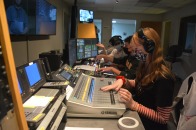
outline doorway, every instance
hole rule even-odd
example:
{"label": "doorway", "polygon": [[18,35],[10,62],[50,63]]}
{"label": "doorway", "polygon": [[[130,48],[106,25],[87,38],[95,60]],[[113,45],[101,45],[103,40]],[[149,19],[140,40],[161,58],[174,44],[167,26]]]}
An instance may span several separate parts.
{"label": "doorway", "polygon": [[136,30],[136,20],[120,19],[112,19],[112,36],[119,35],[121,36],[123,40],[127,37],[134,34]]}

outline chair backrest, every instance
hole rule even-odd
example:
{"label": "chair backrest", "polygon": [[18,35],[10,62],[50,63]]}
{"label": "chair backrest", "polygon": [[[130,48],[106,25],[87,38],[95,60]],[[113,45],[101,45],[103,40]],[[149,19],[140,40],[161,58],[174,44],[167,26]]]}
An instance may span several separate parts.
{"label": "chair backrest", "polygon": [[184,80],[178,93],[176,98],[175,98],[173,106],[174,106],[174,112],[173,116],[174,116],[177,127],[178,130],[182,130],[180,129],[188,122],[187,117],[192,116],[196,116],[196,111],[195,107],[196,103],[195,101],[196,95],[196,72],[195,72],[190,75]]}

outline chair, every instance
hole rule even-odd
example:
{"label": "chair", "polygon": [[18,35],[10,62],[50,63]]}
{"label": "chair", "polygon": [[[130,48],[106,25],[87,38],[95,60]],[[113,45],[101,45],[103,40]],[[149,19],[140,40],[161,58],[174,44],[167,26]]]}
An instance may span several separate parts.
{"label": "chair", "polygon": [[[174,128],[178,130],[191,130],[196,129],[196,123],[190,124],[191,122],[196,121],[196,109],[194,109],[196,104],[196,103],[194,100],[196,97],[196,72],[195,72],[190,75],[184,80],[178,93],[175,99],[174,100],[173,104],[172,119],[174,120],[170,120],[168,124],[168,130],[173,130]],[[187,115],[190,116],[194,116],[188,120],[186,120]]]}

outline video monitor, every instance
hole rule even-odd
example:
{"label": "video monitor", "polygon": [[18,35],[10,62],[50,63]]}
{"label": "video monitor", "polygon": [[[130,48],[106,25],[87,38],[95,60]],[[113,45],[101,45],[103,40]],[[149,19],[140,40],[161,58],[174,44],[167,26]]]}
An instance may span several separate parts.
{"label": "video monitor", "polygon": [[52,4],[46,0],[25,0],[14,2],[12,1],[14,0],[4,0],[6,12],[7,19],[9,30],[10,35],[15,35],[19,36],[21,35],[25,36],[32,35],[55,35],[56,33],[56,26],[57,12],[57,8]]}
{"label": "video monitor", "polygon": [[37,63],[34,63],[30,64],[31,65],[25,67],[25,69],[27,76],[30,86],[31,87],[36,83],[41,80],[41,78],[38,68]]}
{"label": "video monitor", "polygon": [[80,22],[85,23],[92,23],[93,21],[93,11],[89,10],[80,9],[79,12],[80,10],[79,14],[80,18]]}
{"label": "video monitor", "polygon": [[60,74],[61,76],[68,80],[70,80],[70,79],[72,76],[73,75],[63,70]]}
{"label": "video monitor", "polygon": [[46,75],[43,69],[42,62],[42,60],[40,59],[36,59],[38,60],[35,60],[29,63],[27,63],[16,68],[18,80],[20,84],[20,86],[22,86],[24,92],[26,92],[31,91],[28,89],[33,89],[37,90],[42,84],[46,82]]}
{"label": "video monitor", "polygon": [[80,60],[89,58],[93,58],[97,56],[98,54],[98,47],[96,46],[97,42],[97,41],[96,37],[95,39],[89,39],[85,38],[87,39],[77,39],[77,44],[76,48],[77,52],[77,60]]}
{"label": "video monitor", "polygon": [[23,92],[23,90],[19,82],[18,81],[18,85],[20,94],[24,93]]}
{"label": "video monitor", "polygon": [[22,98],[23,101],[27,100],[30,96],[42,86],[46,81],[46,74],[43,68],[43,61],[42,59],[38,59],[33,61],[22,65],[17,67],[16,69],[18,81],[18,85]]}

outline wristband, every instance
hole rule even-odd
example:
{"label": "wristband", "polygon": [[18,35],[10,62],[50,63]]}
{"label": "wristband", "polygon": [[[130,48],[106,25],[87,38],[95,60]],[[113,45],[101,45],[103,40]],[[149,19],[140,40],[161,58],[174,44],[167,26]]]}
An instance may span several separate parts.
{"label": "wristband", "polygon": [[123,83],[123,86],[126,82],[126,80],[124,76],[116,76],[117,81],[118,79],[122,79]]}

